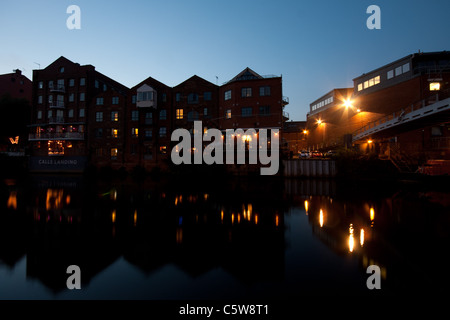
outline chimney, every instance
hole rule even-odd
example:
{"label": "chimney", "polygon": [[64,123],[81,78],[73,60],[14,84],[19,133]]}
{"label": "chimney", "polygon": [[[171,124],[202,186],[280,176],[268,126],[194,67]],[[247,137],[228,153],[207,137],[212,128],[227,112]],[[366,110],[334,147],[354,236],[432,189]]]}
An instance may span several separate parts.
{"label": "chimney", "polygon": [[22,73],[20,69],[16,69],[12,71],[15,71],[16,76],[17,75],[21,75]]}

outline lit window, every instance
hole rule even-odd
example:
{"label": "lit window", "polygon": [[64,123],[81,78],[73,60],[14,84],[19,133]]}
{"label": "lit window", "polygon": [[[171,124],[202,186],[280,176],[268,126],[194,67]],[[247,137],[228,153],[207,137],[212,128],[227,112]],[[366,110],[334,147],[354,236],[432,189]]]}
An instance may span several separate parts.
{"label": "lit window", "polygon": [[119,115],[118,111],[112,111],[111,114],[111,121],[117,122],[119,119]]}
{"label": "lit window", "polygon": [[226,118],[227,119],[231,119],[231,109],[227,109],[225,114]]}
{"label": "lit window", "polygon": [[161,146],[160,149],[160,153],[162,154],[166,154],[167,152],[167,147],[165,146]]}
{"label": "lit window", "polygon": [[176,119],[178,120],[183,119],[183,109],[176,109]]}
{"label": "lit window", "polygon": [[368,88],[369,87],[369,83],[370,82],[366,81],[364,83],[364,89]]}
{"label": "lit window", "polygon": [[374,79],[372,78],[373,79],[369,79],[369,87],[373,86],[374,84]]}
{"label": "lit window", "polygon": [[138,137],[139,128],[138,130],[138,128],[132,128],[132,137]]}
{"label": "lit window", "polygon": [[117,159],[118,153],[118,148],[111,148],[111,153],[110,151],[111,159]]}
{"label": "lit window", "polygon": [[376,85],[380,83],[380,76],[376,76],[374,79],[374,84]]}
{"label": "lit window", "polygon": [[438,82],[431,82],[429,85],[430,92],[431,91],[439,91],[440,89],[440,83]]}
{"label": "lit window", "polygon": [[114,129],[114,127],[111,132],[112,138],[118,138],[118,129]]}

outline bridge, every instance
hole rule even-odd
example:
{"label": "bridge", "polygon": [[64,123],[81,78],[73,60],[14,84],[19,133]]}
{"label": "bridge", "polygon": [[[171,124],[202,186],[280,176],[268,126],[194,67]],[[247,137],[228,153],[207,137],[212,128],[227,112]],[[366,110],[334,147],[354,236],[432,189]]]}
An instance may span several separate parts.
{"label": "bridge", "polygon": [[423,127],[441,123],[450,120],[450,98],[439,100],[439,95],[434,95],[386,116],[380,118],[374,121],[370,122],[353,133],[352,138],[352,142],[359,142],[368,139],[388,138],[400,133],[409,131]]}

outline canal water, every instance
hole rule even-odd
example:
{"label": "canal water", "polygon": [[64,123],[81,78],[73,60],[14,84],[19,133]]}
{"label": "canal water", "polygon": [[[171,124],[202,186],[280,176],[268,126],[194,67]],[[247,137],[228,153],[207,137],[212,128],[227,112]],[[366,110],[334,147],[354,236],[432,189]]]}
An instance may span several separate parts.
{"label": "canal water", "polygon": [[[141,299],[164,300],[205,299],[294,299],[309,296],[342,295],[438,295],[445,293],[450,283],[447,264],[450,245],[450,190],[437,184],[412,181],[377,183],[365,181],[251,179],[236,178],[212,183],[193,181],[159,181],[147,180],[91,181],[79,176],[60,176],[42,175],[18,179],[4,179],[0,184],[0,299]],[[71,275],[66,269],[73,264],[80,268],[81,290],[68,290],[67,281]],[[380,289],[368,289],[367,280],[373,275],[371,283],[378,277]],[[368,266],[376,266],[379,273],[368,272]]]}

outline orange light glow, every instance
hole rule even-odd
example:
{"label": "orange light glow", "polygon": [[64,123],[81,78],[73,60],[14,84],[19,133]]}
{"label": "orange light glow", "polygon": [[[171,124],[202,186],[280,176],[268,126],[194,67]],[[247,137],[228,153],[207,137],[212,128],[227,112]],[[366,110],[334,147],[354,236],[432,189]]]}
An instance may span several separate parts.
{"label": "orange light glow", "polygon": [[323,227],[324,221],[324,216],[323,211],[324,210],[320,209],[319,218],[319,223],[320,227]]}
{"label": "orange light glow", "polygon": [[7,208],[10,208],[16,210],[17,208],[17,193],[16,191],[12,191],[11,193],[10,191],[9,197],[7,201]]}

